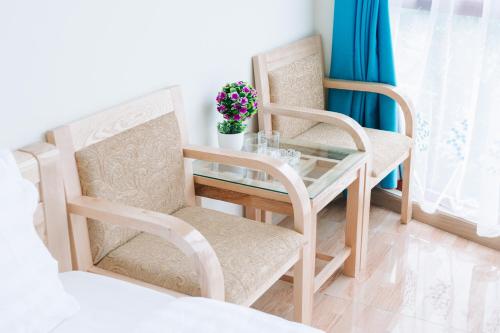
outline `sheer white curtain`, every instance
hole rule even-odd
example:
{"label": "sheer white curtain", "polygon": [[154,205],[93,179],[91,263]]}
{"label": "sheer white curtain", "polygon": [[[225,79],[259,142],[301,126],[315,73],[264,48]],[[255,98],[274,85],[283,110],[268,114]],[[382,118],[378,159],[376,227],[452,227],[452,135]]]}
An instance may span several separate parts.
{"label": "sheer white curtain", "polygon": [[490,237],[500,236],[500,10],[500,0],[390,0],[398,85],[404,88],[413,99],[416,111],[415,118],[416,134],[413,185],[413,197],[425,211],[432,212],[439,208],[477,223],[479,235]]}

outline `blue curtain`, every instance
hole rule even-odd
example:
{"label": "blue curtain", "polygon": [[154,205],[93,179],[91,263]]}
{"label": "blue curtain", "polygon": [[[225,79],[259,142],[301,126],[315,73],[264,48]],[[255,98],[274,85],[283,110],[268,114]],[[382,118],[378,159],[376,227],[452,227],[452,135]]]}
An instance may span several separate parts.
{"label": "blue curtain", "polygon": [[[396,81],[391,35],[388,0],[335,0],[333,36],[332,59],[330,73],[330,78],[384,83],[395,85]],[[396,103],[389,98],[378,94],[338,90],[330,89],[328,103],[328,110],[343,113],[358,121],[362,126],[390,131],[398,131]],[[395,170],[379,184],[385,188],[395,188],[397,184],[397,171]]]}

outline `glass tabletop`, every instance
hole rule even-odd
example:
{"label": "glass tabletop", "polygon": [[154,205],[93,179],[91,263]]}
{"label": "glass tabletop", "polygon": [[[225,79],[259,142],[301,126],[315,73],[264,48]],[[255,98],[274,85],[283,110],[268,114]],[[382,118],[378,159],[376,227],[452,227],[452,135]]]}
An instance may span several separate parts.
{"label": "glass tabletop", "polygon": [[[343,175],[364,158],[365,153],[356,150],[337,147],[292,139],[281,139],[280,145],[280,149],[293,150],[300,152],[300,159],[291,166],[299,175],[303,180],[309,194],[310,199],[312,199],[335,182]],[[210,162],[199,160],[193,161],[193,172],[195,176],[203,177],[261,189],[280,193],[287,194],[286,189],[277,181],[262,171]]]}

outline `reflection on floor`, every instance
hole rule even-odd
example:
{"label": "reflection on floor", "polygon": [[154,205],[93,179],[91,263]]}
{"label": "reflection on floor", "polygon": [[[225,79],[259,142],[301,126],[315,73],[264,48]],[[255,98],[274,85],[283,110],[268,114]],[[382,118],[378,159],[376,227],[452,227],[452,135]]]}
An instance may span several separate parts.
{"label": "reflection on floor", "polygon": [[[356,280],[341,275],[329,282],[315,294],[314,326],[329,332],[472,332],[500,332],[500,253],[432,227],[415,221],[406,226],[400,224],[398,214],[372,206],[368,263],[360,278]],[[325,209],[320,216],[318,247],[324,252],[333,253],[343,242],[344,202],[335,202]],[[292,289],[290,284],[280,281],[253,305],[258,309],[291,319],[292,315]]]}

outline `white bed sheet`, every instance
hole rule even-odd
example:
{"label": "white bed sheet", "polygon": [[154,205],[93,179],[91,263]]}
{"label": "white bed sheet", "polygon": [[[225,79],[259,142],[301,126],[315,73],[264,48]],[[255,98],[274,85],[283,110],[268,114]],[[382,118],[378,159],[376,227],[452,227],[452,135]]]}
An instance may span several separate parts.
{"label": "white bed sheet", "polygon": [[177,333],[198,332],[216,333],[235,332],[241,333],[250,332],[275,333],[279,332],[302,333],[317,333],[319,330],[245,307],[203,298],[191,297],[177,298],[152,290],[122,281],[90,273],[80,272],[68,272],[60,274],[63,285],[68,293],[74,296],[80,304],[81,310],[75,315],[65,321],[50,333],[119,333],[162,333],[173,332]]}
{"label": "white bed sheet", "polygon": [[123,281],[91,273],[75,271],[60,274],[60,278],[66,291],[75,297],[80,306],[80,312],[65,321],[55,329],[52,333],[72,333],[107,332],[112,333],[117,332],[135,332],[134,328],[140,323],[150,317],[152,312],[165,307],[176,298],[150,289],[149,289]]}

